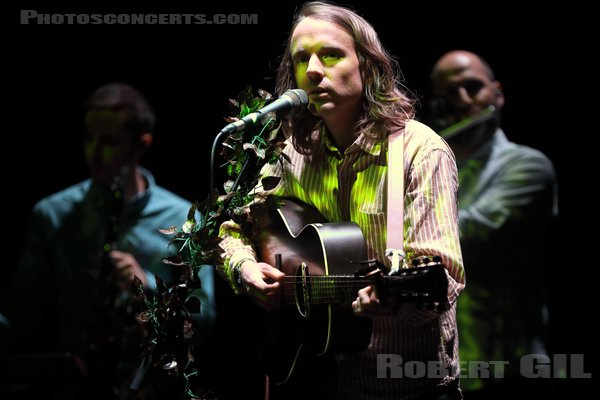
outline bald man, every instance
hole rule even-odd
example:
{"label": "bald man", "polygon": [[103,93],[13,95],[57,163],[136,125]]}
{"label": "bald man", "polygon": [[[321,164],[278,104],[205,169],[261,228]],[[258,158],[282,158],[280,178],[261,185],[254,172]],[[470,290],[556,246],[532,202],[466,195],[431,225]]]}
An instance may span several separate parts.
{"label": "bald man", "polygon": [[[553,165],[545,155],[534,149],[511,142],[500,127],[500,112],[506,102],[500,82],[495,79],[492,69],[480,56],[467,51],[460,50],[446,53],[435,64],[431,76],[437,107],[433,109],[440,128],[438,133],[447,140],[456,156],[459,173],[459,228],[467,281],[466,289],[459,299],[457,312],[460,358],[467,368],[461,376],[461,385],[466,393],[464,398],[501,398],[513,393],[516,383],[523,374],[519,365],[520,358],[525,354],[545,353],[547,318],[544,276],[548,251],[548,230],[557,211],[556,180]],[[487,367],[488,378],[485,371],[477,373],[474,361],[492,362],[497,361],[507,362],[502,380],[498,368]],[[538,388],[532,388],[533,394],[539,395]]]}

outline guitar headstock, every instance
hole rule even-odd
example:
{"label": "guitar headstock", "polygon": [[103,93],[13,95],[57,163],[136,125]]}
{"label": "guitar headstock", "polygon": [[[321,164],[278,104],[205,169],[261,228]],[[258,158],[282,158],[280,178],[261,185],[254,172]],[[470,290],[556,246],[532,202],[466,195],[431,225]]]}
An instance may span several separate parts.
{"label": "guitar headstock", "polygon": [[437,256],[421,256],[411,259],[410,263],[413,267],[398,270],[389,276],[389,283],[388,288],[390,296],[399,301],[420,303],[425,308],[433,308],[442,306],[448,303],[447,293],[448,283],[445,267],[441,264],[441,258]]}

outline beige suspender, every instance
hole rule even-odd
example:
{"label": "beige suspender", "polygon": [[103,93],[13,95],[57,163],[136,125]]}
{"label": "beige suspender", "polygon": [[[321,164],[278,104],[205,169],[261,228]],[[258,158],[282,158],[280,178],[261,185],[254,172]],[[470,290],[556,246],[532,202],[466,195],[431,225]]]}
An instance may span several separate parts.
{"label": "beige suspender", "polygon": [[405,255],[403,247],[404,245],[404,225],[403,221],[404,209],[404,129],[389,135],[388,156],[387,189],[387,245],[385,254],[391,261],[391,271],[392,273],[400,269]]}

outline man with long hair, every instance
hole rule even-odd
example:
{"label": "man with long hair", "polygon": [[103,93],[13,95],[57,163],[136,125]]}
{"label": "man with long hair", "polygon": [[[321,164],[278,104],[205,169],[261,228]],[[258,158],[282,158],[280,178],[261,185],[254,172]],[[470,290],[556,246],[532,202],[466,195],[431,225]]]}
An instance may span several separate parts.
{"label": "man with long hair", "polygon": [[[404,88],[400,86],[397,65],[385,50],[372,26],[363,18],[349,9],[321,2],[311,2],[304,5],[296,16],[278,72],[277,94],[293,88],[303,89],[309,96],[309,107],[298,115],[289,117],[284,126],[290,137],[281,163],[266,166],[261,175],[282,178],[270,194],[280,197],[297,199],[314,207],[330,222],[353,221],[362,228],[369,257],[391,266],[386,256],[387,212],[395,207],[404,207],[403,238],[404,267],[408,268],[412,259],[421,256],[439,256],[446,269],[450,306],[443,309],[423,309],[407,302],[389,310],[380,303],[375,286],[367,286],[358,292],[352,306],[355,315],[372,318],[372,335],[367,351],[337,354],[328,395],[345,399],[377,398],[382,399],[437,399],[460,398],[458,382],[458,348],[454,304],[465,283],[457,227],[457,175],[454,157],[446,143],[428,127],[413,120],[413,102]],[[244,292],[268,309],[276,308],[284,274],[266,262],[257,262],[255,249],[240,237],[234,224],[224,224],[222,246],[226,251],[223,269],[237,291]],[[403,204],[387,204],[388,154],[388,135],[400,133],[403,143],[403,165],[404,183]],[[377,364],[381,357],[442,367],[420,378],[400,377]],[[294,395],[318,397],[308,382],[300,382]]]}

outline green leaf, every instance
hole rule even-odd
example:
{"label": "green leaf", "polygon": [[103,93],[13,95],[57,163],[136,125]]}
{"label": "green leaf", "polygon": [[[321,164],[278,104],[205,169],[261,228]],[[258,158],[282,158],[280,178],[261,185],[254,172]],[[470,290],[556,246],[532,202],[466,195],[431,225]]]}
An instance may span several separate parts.
{"label": "green leaf", "polygon": [[271,190],[275,188],[277,186],[281,179],[280,177],[275,177],[271,176],[269,177],[265,177],[261,179],[261,182],[264,190]]}
{"label": "green leaf", "polygon": [[169,265],[177,266],[181,266],[186,265],[186,263],[182,258],[180,254],[177,255],[168,257],[162,259],[162,262]]}
{"label": "green leaf", "polygon": [[163,293],[167,291],[167,290],[166,286],[164,282],[160,277],[159,275],[155,275],[156,286],[157,290],[156,288],[157,293]]}
{"label": "green leaf", "polygon": [[178,227],[176,226],[171,226],[171,227],[164,229],[159,229],[159,232],[167,235],[176,234],[178,230]]}
{"label": "green leaf", "polygon": [[267,101],[271,99],[272,98],[272,94],[264,90],[259,88],[258,91],[258,92],[261,97],[262,98]]}
{"label": "green leaf", "polygon": [[249,149],[253,151],[256,156],[262,159],[266,158],[265,157],[265,150],[260,148],[257,146],[253,144],[247,143],[246,142],[243,146],[244,151]]}
{"label": "green leaf", "polygon": [[137,293],[138,296],[142,296],[144,299],[145,297],[143,285],[141,281],[138,277],[134,275],[134,278],[132,284],[134,289],[134,293]]}
{"label": "green leaf", "polygon": [[195,222],[195,215],[196,211],[199,206],[198,202],[196,200],[191,206],[188,212],[187,216],[187,220],[190,220]]}

